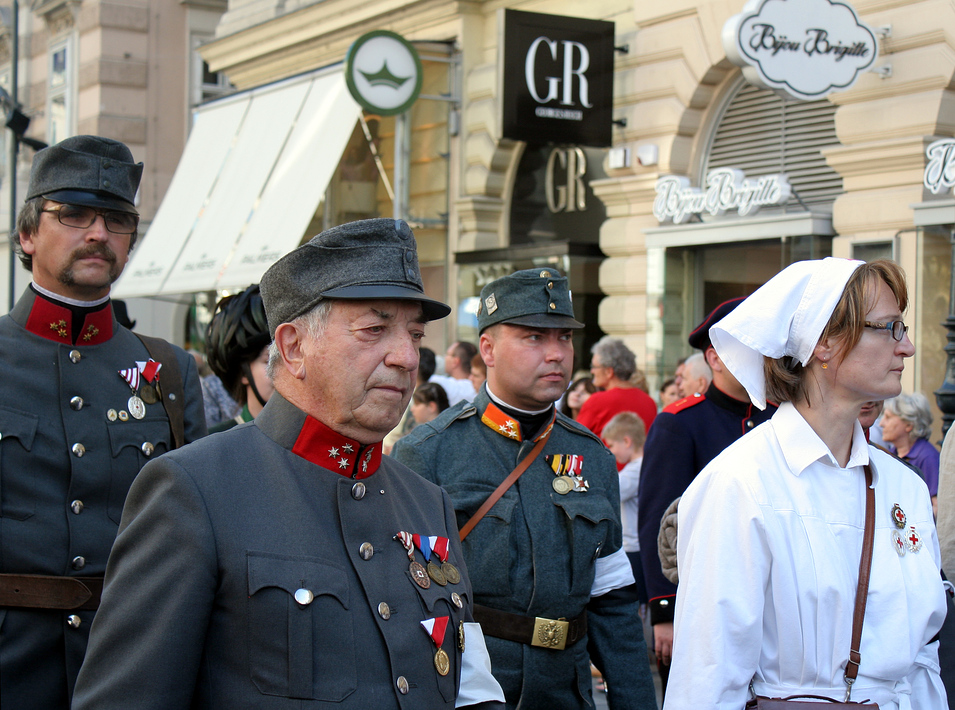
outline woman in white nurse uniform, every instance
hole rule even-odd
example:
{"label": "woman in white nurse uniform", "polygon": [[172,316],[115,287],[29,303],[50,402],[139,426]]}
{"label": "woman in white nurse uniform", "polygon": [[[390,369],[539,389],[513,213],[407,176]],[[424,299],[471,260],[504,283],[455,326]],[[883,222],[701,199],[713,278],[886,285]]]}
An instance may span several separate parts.
{"label": "woman in white nurse uniform", "polygon": [[845,701],[847,688],[844,678],[848,657],[865,519],[865,464],[871,467],[875,492],[875,539],[861,645],[861,667],[851,691],[851,701],[870,700],[884,710],[947,710],[946,693],[939,676],[936,636],[947,609],[939,573],[939,549],[928,491],[916,474],[887,454],[868,445],[857,419],[862,403],[899,395],[904,359],[915,353],[901,318],[908,302],[903,272],[891,261],[861,262],[830,258],[793,264],[763,286],[709,332],[719,356],[762,409],[768,399],[782,403],[773,418],[730,446],[706,467],[684,494],[679,507],[678,565],[680,580],[676,605],[674,650],[665,710],[741,709],[752,694],[778,698],[808,693]]}

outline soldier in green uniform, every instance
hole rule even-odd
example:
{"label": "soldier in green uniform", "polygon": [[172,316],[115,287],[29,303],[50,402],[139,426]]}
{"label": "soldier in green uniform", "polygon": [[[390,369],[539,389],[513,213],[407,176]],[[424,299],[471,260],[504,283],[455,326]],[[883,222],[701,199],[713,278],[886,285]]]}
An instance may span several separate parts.
{"label": "soldier in green uniform", "polygon": [[[459,403],[431,422],[419,426],[396,444],[393,456],[447,491],[453,503],[474,590],[475,616],[484,630],[495,677],[501,682],[509,709],[593,708],[591,659],[607,679],[611,709],[657,707],[638,612],[636,585],[622,543],[618,478],[614,458],[597,436],[555,410],[554,404],[567,388],[573,364],[572,330],[584,326],[575,320],[566,279],[550,268],[521,271],[494,281],[482,289],[479,314],[480,353],[487,366],[487,381],[472,403]],[[523,462],[527,467],[496,499],[491,496]],[[492,505],[483,516],[477,514],[490,498]]]}

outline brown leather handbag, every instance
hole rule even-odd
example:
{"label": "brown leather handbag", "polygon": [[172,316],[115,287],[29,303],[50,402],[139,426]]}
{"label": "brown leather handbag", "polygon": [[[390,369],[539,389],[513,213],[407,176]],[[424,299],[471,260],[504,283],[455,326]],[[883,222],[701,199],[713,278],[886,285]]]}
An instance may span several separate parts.
{"label": "brown leather handbag", "polygon": [[[872,487],[872,472],[867,464],[864,468],[866,485],[866,510],[863,545],[853,620],[851,644],[850,652],[844,678],[847,688],[845,702],[840,702],[823,696],[811,695],[797,695],[784,698],[770,698],[762,696],[756,696],[745,704],[745,710],[838,710],[842,708],[849,710],[879,710],[879,705],[867,701],[855,702],[849,700],[852,686],[856,679],[861,661],[859,649],[866,604],[874,539],[875,515],[875,493]],[[804,703],[803,699],[812,699]]]}

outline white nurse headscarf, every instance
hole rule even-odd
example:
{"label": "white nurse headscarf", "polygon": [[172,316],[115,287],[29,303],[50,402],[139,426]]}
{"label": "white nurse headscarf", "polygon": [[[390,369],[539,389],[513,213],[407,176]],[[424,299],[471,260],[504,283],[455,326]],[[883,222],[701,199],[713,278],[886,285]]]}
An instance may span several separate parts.
{"label": "white nurse headscarf", "polygon": [[712,344],[725,365],[746,390],[754,404],[762,410],[766,408],[766,397],[763,356],[771,358],[794,357],[805,367],[812,356],[814,349],[840,298],[851,275],[864,262],[830,257],[821,260],[803,261],[790,265],[749,296],[733,311],[713,326],[709,332]]}

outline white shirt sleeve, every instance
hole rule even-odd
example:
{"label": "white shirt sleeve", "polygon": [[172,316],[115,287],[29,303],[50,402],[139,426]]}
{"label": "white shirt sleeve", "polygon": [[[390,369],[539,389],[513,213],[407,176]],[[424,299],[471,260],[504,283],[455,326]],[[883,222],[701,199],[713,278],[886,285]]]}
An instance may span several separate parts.
{"label": "white shirt sleeve", "polygon": [[455,708],[485,702],[494,701],[505,702],[503,690],[491,673],[491,665],[482,630],[478,623],[464,623],[465,646],[462,656],[462,665],[459,691],[455,703]]}
{"label": "white shirt sleeve", "polygon": [[625,551],[621,548],[615,552],[596,560],[596,567],[595,576],[591,591],[591,597],[598,597],[614,589],[625,587],[635,583],[631,565]]}

